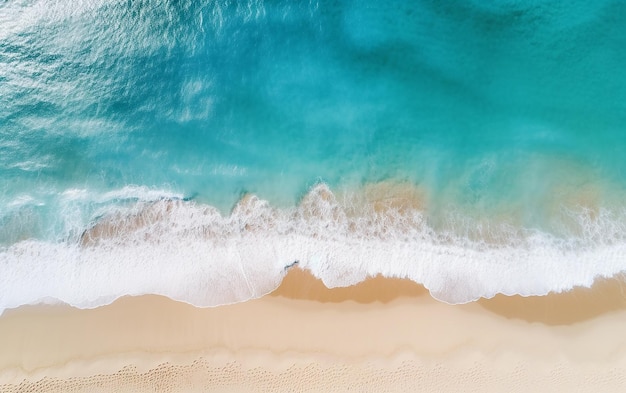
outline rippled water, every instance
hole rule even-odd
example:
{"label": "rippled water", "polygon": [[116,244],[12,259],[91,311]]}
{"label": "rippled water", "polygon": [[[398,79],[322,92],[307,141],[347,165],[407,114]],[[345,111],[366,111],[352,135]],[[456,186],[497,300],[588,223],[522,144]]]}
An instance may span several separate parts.
{"label": "rippled water", "polygon": [[[160,293],[199,305],[215,305],[259,296],[279,282],[283,267],[297,259],[329,285],[349,285],[373,274],[408,277],[426,285],[440,299],[458,303],[497,293],[543,294],[589,283],[598,275],[611,275],[626,269],[626,120],[626,27],[626,5],[618,1],[575,2],[517,1],[309,2],[273,1],[91,1],[70,2],[25,1],[0,4],[0,309],[55,298],[80,306],[100,305],[124,294]],[[260,204],[236,203],[252,193]]]}

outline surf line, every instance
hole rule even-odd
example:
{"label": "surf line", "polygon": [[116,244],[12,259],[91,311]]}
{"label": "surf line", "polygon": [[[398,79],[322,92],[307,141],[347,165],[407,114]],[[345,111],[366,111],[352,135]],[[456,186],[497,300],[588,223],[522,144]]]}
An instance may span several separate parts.
{"label": "surf line", "polygon": [[286,272],[291,268],[299,264],[299,262],[300,261],[296,260],[295,261],[289,264],[285,265],[284,270],[282,271]]}

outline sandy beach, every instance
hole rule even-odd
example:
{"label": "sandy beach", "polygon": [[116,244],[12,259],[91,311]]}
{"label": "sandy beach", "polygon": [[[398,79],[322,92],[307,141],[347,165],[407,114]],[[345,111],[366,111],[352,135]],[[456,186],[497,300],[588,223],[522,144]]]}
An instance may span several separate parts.
{"label": "sandy beach", "polygon": [[212,391],[247,392],[304,391],[402,391],[449,392],[621,391],[626,382],[626,300],[622,278],[598,281],[592,289],[579,288],[567,293],[531,298],[501,296],[464,305],[452,306],[433,300],[424,288],[410,281],[375,277],[353,287],[329,289],[307,272],[292,268],[276,291],[262,298],[239,304],[202,309],[157,296],[125,297],[107,306],[84,311],[65,306],[26,306],[5,312],[0,318],[0,392],[36,392],[97,391],[133,392],[154,391],[177,392]]}

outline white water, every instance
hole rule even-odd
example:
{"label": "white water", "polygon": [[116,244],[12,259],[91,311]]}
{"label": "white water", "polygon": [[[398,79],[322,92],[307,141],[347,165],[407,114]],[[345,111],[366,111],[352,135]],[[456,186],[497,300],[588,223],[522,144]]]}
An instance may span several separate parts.
{"label": "white water", "polygon": [[[339,201],[323,183],[312,189],[297,208],[277,209],[253,196],[244,197],[230,215],[224,216],[216,208],[182,200],[164,199],[146,202],[159,193],[151,191],[130,207],[111,209],[78,238],[57,242],[24,240],[0,251],[0,311],[26,304],[60,301],[81,308],[91,308],[107,304],[124,295],[158,294],[199,306],[215,306],[248,300],[268,293],[280,284],[287,265],[297,261],[301,267],[309,270],[329,287],[349,286],[375,275],[408,278],[426,286],[434,297],[447,303],[463,303],[498,294],[540,295],[567,290],[575,286],[590,286],[598,276],[608,277],[626,270],[626,241],[621,237],[623,222],[616,214],[600,209],[595,215],[581,214],[577,217],[580,235],[569,238],[560,238],[535,230],[494,226],[501,233],[477,240],[432,228],[420,210],[391,204],[381,210],[368,203],[355,203],[356,199]],[[126,197],[143,189],[124,189],[119,194]]]}

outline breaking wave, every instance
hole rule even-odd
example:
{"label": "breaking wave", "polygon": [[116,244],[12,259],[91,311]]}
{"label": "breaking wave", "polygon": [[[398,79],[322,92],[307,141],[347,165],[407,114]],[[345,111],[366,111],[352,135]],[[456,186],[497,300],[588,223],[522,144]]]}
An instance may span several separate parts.
{"label": "breaking wave", "polygon": [[95,215],[90,224],[75,236],[62,241],[24,239],[0,250],[0,310],[29,304],[61,301],[80,308],[91,308],[107,304],[124,295],[158,294],[199,306],[215,306],[244,301],[269,293],[279,285],[287,269],[297,263],[302,268],[309,270],[329,287],[350,286],[376,275],[407,278],[425,286],[435,298],[448,303],[463,303],[498,294],[543,295],[567,290],[575,286],[590,286],[597,277],[608,277],[626,270],[625,213],[604,208],[571,210],[566,213],[570,232],[564,236],[493,220],[480,222],[451,211],[445,220],[436,221],[429,215],[425,193],[411,185],[382,183],[367,186],[357,192],[332,192],[326,184],[317,184],[293,208],[277,208],[254,195],[245,195],[227,215],[214,207],[152,190],[122,190],[117,195],[145,191],[131,203],[109,208],[106,214]]}

